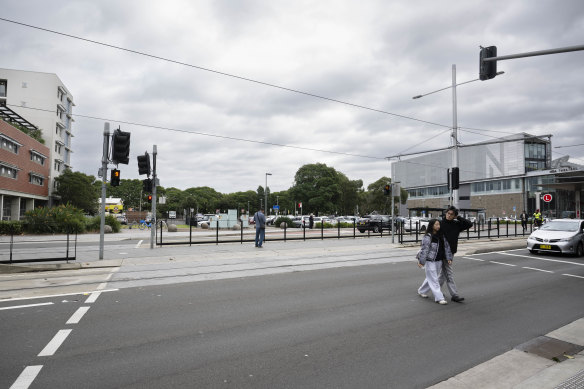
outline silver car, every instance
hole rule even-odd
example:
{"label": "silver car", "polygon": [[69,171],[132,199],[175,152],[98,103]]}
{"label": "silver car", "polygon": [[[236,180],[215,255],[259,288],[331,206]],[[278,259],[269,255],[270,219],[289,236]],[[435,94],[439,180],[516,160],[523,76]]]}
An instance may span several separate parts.
{"label": "silver car", "polygon": [[534,231],[527,239],[527,247],[531,253],[544,252],[552,252],[564,254],[571,254],[579,257],[584,256],[584,220],[578,219],[555,219],[546,223],[540,228]]}

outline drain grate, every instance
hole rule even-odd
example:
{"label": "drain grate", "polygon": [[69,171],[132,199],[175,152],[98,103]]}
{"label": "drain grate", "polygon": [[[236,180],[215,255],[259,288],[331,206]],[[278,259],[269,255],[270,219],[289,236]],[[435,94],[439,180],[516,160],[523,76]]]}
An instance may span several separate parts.
{"label": "drain grate", "polygon": [[554,389],[579,389],[584,388],[584,370],[582,370],[574,376],[569,379],[560,385],[555,387]]}
{"label": "drain grate", "polygon": [[578,345],[545,336],[541,336],[522,344],[516,347],[518,350],[533,354],[558,362],[563,361],[567,359],[566,355],[574,355],[583,350],[583,346]]}

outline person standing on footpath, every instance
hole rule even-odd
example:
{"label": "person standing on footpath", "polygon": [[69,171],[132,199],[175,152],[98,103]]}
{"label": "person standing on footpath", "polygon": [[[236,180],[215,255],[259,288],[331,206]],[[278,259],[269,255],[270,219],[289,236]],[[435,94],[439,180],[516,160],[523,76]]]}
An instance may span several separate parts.
{"label": "person standing on footpath", "polygon": [[525,211],[525,209],[522,214],[520,216],[521,223],[524,234],[527,229],[528,216],[527,215]]}
{"label": "person standing on footpath", "polygon": [[254,221],[256,230],[255,241],[255,247],[262,248],[263,242],[265,238],[265,230],[266,218],[263,212],[263,208],[259,208],[261,209],[254,214]]}
{"label": "person standing on footpath", "polygon": [[440,286],[439,279],[442,272],[442,264],[443,262],[452,260],[452,253],[448,242],[440,230],[440,223],[437,219],[433,219],[428,222],[427,232],[422,239],[420,252],[418,254],[418,267],[425,269],[426,277],[424,281],[418,290],[418,295],[423,298],[428,298],[428,292],[431,290],[436,303],[443,305],[447,304]]}
{"label": "person standing on footpath", "polygon": [[440,285],[443,285],[445,281],[453,302],[461,302],[465,299],[459,295],[454,279],[453,260],[454,255],[457,251],[458,240],[460,232],[469,229],[473,226],[472,222],[458,215],[458,209],[451,205],[447,210],[445,216],[441,222],[441,229],[450,246],[452,254],[452,259],[442,262],[442,273],[440,279]]}

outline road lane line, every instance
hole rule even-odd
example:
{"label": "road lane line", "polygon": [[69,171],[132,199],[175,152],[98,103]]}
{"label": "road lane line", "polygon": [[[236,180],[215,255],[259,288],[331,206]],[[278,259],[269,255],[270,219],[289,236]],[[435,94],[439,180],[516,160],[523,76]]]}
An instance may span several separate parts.
{"label": "road lane line", "polygon": [[499,253],[503,255],[522,257],[527,258],[553,262],[563,263],[581,266],[584,266],[584,263],[573,262],[569,261],[551,259],[547,258],[535,257],[532,255],[522,255],[514,254],[503,252]]}
{"label": "road lane line", "polygon": [[495,264],[499,264],[502,265],[515,267],[516,265],[505,263],[494,261],[488,261]]}
{"label": "road lane line", "polygon": [[44,356],[50,356],[54,355],[54,354],[69,335],[72,330],[70,329],[63,330],[59,330],[53,338],[38,355],[39,357]]}
{"label": "road lane line", "polygon": [[47,303],[42,303],[23,305],[16,306],[4,307],[0,308],[0,310],[7,310],[12,309],[25,308],[39,306],[48,305],[52,305],[53,303],[54,302],[49,302]]}
{"label": "road lane line", "polygon": [[561,275],[572,277],[584,279],[584,277],[570,274],[563,274]]}
{"label": "road lane line", "polygon": [[464,257],[461,258],[468,259],[478,261],[485,261],[485,260],[477,258],[464,256]]}
{"label": "road lane line", "polygon": [[[13,301],[27,300],[38,299],[49,298],[66,296],[79,295],[87,295],[93,293],[93,291],[87,292],[89,291],[84,291],[86,292],[77,292],[61,294],[60,294],[37,296],[28,297],[14,298],[1,299],[0,302]],[[115,289],[100,290],[100,292],[107,292],[120,291],[117,288]]]}
{"label": "road lane line", "polygon": [[143,241],[144,240],[141,240],[136,244],[135,249],[139,248]]}
{"label": "road lane line", "polygon": [[551,273],[555,273],[552,271],[546,270],[535,268],[527,267],[523,267],[524,269],[528,269],[537,271]]}
{"label": "road lane line", "polygon": [[94,303],[100,295],[101,293],[99,290],[98,292],[94,292],[89,296],[85,302],[86,303]]}
{"label": "road lane line", "polygon": [[35,365],[33,366],[27,366],[19,376],[10,388],[11,389],[27,389],[32,383],[44,365]]}
{"label": "road lane line", "polygon": [[79,307],[77,311],[72,315],[66,323],[67,324],[78,324],[81,319],[89,309],[91,307]]}

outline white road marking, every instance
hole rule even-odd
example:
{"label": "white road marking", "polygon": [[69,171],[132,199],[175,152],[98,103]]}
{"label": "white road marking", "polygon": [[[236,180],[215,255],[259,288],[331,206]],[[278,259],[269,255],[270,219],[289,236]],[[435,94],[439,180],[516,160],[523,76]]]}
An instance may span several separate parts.
{"label": "white road marking", "polygon": [[70,329],[63,330],[59,330],[53,338],[38,355],[39,357],[44,356],[50,356],[54,355],[54,354],[69,335],[72,330]]}
{"label": "white road marking", "polygon": [[[87,295],[93,292],[94,291],[86,291],[84,292],[78,292],[62,294],[47,295],[41,296],[24,297],[18,298],[12,298],[4,299],[0,300],[0,302],[11,301],[29,300],[34,299],[50,298],[57,297],[65,296],[80,295]],[[120,289],[110,289],[106,290],[100,290],[100,292],[110,292],[117,291]]]}
{"label": "white road marking", "polygon": [[515,267],[516,265],[505,263],[494,261],[490,261],[490,263],[498,264],[502,265]]}
{"label": "white road marking", "polygon": [[540,260],[553,262],[564,263],[581,266],[584,266],[584,263],[574,262],[569,261],[552,259],[546,258],[536,257],[528,255],[522,255],[514,254],[503,252],[499,253],[503,255],[504,255],[521,257]]}
{"label": "white road marking", "polygon": [[461,258],[468,259],[478,261],[485,261],[485,260],[477,258],[471,257],[465,257],[467,256]]}
{"label": "white road marking", "polygon": [[136,245],[135,247],[136,249],[140,247],[143,241],[144,240],[140,240]]}
{"label": "white road marking", "polygon": [[527,267],[523,267],[524,269],[528,269],[537,271],[550,273],[554,273],[555,272],[551,271],[535,268]]}
{"label": "white road marking", "polygon": [[78,324],[81,319],[89,309],[91,307],[87,307],[83,306],[85,307],[79,307],[77,311],[72,315],[66,323],[67,324]]}
{"label": "white road marking", "polygon": [[10,388],[11,389],[27,389],[32,383],[44,365],[35,365],[33,366],[27,366],[19,376]]}
{"label": "white road marking", "polygon": [[7,310],[12,309],[25,308],[39,306],[48,305],[52,305],[53,303],[54,302],[49,302],[47,303],[42,303],[23,305],[16,306],[4,307],[0,308],[0,310]]}
{"label": "white road marking", "polygon": [[584,279],[584,277],[570,274],[563,274],[561,275],[572,277]]}
{"label": "white road marking", "polygon": [[94,303],[97,299],[100,296],[101,292],[93,292],[87,299],[85,302],[86,303]]}

